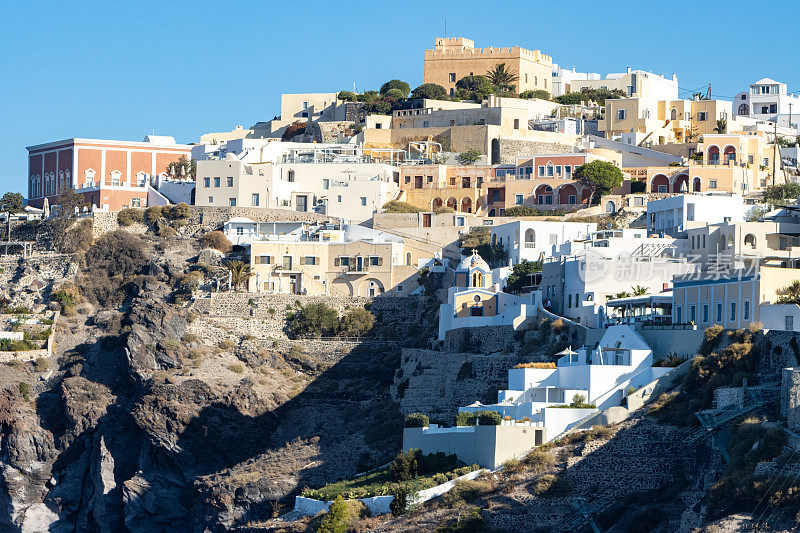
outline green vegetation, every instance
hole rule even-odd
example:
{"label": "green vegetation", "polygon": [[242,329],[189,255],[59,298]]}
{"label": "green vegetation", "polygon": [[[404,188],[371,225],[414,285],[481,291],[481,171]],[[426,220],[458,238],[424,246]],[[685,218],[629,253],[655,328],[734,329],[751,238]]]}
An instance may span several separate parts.
{"label": "green vegetation", "polygon": [[29,384],[25,382],[20,382],[18,385],[18,389],[20,393],[25,401],[30,401],[30,393],[31,389]]}
{"label": "green vegetation", "polygon": [[225,235],[222,231],[215,230],[204,234],[199,240],[203,246],[215,249],[225,253],[230,252],[233,246],[229,239]]}
{"label": "green vegetation", "polygon": [[14,340],[5,338],[0,340],[0,352],[23,351],[27,351],[36,349],[40,348],[38,346],[27,340]]}
{"label": "green vegetation", "polygon": [[670,354],[666,358],[656,362],[651,366],[656,367],[662,367],[673,368],[678,366],[685,362],[688,358],[675,354]]}
{"label": "green vegetation", "polygon": [[254,275],[250,264],[242,261],[235,260],[233,261],[229,261],[226,265],[231,276],[231,280],[234,290],[238,291],[241,287],[247,283],[250,277]]}
{"label": "green vegetation", "polygon": [[563,408],[588,409],[592,409],[596,408],[596,405],[591,403],[587,403],[584,395],[579,394],[575,394],[573,397],[572,402],[569,404],[554,406],[552,407]]}
{"label": "green vegetation", "polygon": [[414,98],[441,100],[448,100],[447,92],[445,88],[437,84],[431,83],[427,83],[419,86],[412,91],[411,96]]}
{"label": "green vegetation", "polygon": [[391,200],[383,205],[382,208],[387,213],[417,213],[423,210],[409,203],[401,201]]}
{"label": "green vegetation", "polygon": [[794,200],[800,197],[800,183],[793,183],[773,185],[766,188],[764,192],[765,201],[774,204],[779,204]]}
{"label": "green vegetation", "polygon": [[86,248],[91,242],[91,221],[84,221],[86,224],[75,224],[75,228],[71,228],[76,220],[78,215],[86,205],[84,195],[77,192],[72,187],[64,187],[60,191],[58,196],[50,204],[54,206],[58,205],[59,209],[53,210],[53,215],[48,219],[42,222],[41,227],[51,235],[55,247],[61,252],[72,253]]}
{"label": "green vegetation", "polygon": [[408,495],[449,481],[480,468],[478,465],[464,465],[458,461],[454,455],[448,456],[441,452],[434,454],[422,455],[419,450],[411,450],[399,454],[390,465],[363,475],[329,484],[317,489],[306,489],[301,493],[305,497],[326,501],[341,496],[346,499],[357,499],[375,496],[402,493]]}
{"label": "green vegetation", "polygon": [[167,165],[165,169],[168,174],[173,177],[191,179],[196,176],[196,168],[197,164],[195,160],[188,160],[185,155],[181,155],[178,160]]}
{"label": "green vegetation", "polygon": [[623,181],[623,176],[621,170],[613,164],[606,161],[596,160],[580,166],[575,169],[573,175],[574,179],[584,187],[589,187],[591,192],[590,198],[593,203],[597,192],[601,196],[609,193],[612,189],[620,187]]}
{"label": "green vegetation", "polygon": [[393,79],[383,84],[379,90],[380,94],[387,94],[390,90],[395,90],[399,91],[401,98],[406,98],[410,91],[410,87],[408,83],[398,79]]}
{"label": "green vegetation", "polygon": [[485,99],[494,92],[494,88],[491,82],[486,76],[478,75],[473,75],[462,78],[456,82],[456,98],[463,100],[472,100],[480,102]]}
{"label": "green vegetation", "polygon": [[131,295],[135,287],[134,279],[138,276],[148,261],[142,241],[138,236],[119,230],[103,236],[94,243],[84,255],[84,268],[81,278],[81,287],[80,294],[93,302],[106,306],[118,304]]}
{"label": "green vegetation", "polygon": [[24,207],[24,198],[22,194],[13,192],[5,192],[0,200],[0,211],[14,213],[22,211]]}
{"label": "green vegetation", "polygon": [[348,527],[347,514],[347,506],[340,494],[335,499],[316,530],[316,533],[345,533]]}
{"label": "green vegetation", "polygon": [[459,153],[456,157],[459,164],[464,165],[471,165],[476,163],[480,158],[482,154],[478,151],[474,149],[470,149],[465,152]]}
{"label": "green vegetation", "polygon": [[541,272],[542,266],[542,261],[532,261],[525,260],[513,266],[511,274],[509,274],[504,291],[516,294],[524,291],[524,288],[532,286],[532,275]]}
{"label": "green vegetation", "polygon": [[229,364],[227,368],[232,372],[233,372],[237,374],[243,374],[245,369],[244,370],[244,366],[240,363],[231,363],[233,364]]}
{"label": "green vegetation", "polygon": [[777,290],[778,299],[777,303],[782,304],[800,304],[800,281],[795,280],[788,286]]}
{"label": "green vegetation", "polygon": [[727,464],[722,478],[711,487],[710,505],[717,513],[736,509],[736,512],[752,512],[761,504],[760,511],[769,505],[780,507],[794,516],[800,508],[800,484],[795,476],[776,477],[770,476],[756,478],[753,474],[756,464],[760,462],[776,460],[781,468],[789,458],[782,455],[787,439],[785,433],[778,428],[767,429],[760,419],[755,417],[748,417],[734,426],[731,442],[727,449],[732,460]]}
{"label": "green vegetation", "polygon": [[375,323],[375,316],[364,308],[355,308],[350,310],[340,319],[336,310],[328,306],[323,302],[304,305],[298,305],[297,309],[287,313],[288,328],[292,338],[312,337],[316,338],[338,336],[363,336],[370,333]]}
{"label": "green vegetation", "polygon": [[503,246],[498,244],[491,244],[491,237],[490,228],[483,226],[473,226],[466,234],[460,235],[458,243],[463,255],[471,255],[472,249],[476,249],[480,256],[491,265],[496,265],[505,262],[508,256],[507,252]]}
{"label": "green vegetation", "polygon": [[500,425],[502,420],[500,413],[488,410],[481,410],[473,412],[459,412],[456,417],[456,426],[475,426],[476,424],[485,425]]}
{"label": "green vegetation", "polygon": [[550,453],[538,449],[534,449],[525,456],[522,460],[522,464],[526,466],[529,469],[536,473],[541,472],[550,468],[555,464],[555,458]]}
{"label": "green vegetation", "polygon": [[523,99],[536,99],[549,100],[551,99],[551,95],[548,91],[539,89],[537,90],[528,90],[523,92],[519,94],[519,97]]}
{"label": "green vegetation", "polygon": [[425,415],[421,413],[412,413],[407,415],[404,422],[405,427],[410,428],[420,428],[429,426],[429,418]]}
{"label": "green vegetation", "polygon": [[516,85],[514,84],[518,79],[518,73],[512,69],[507,68],[505,63],[496,64],[493,69],[487,71],[485,75],[493,87],[495,93],[502,94],[508,94],[516,92]]}
{"label": "green vegetation", "polygon": [[626,95],[621,91],[617,89],[613,90],[603,89],[587,89],[580,92],[571,92],[555,98],[554,101],[564,105],[575,105],[588,104],[589,101],[595,101],[604,107],[606,99],[617,99],[622,98]]}
{"label": "green vegetation", "polygon": [[672,424],[693,426],[699,423],[694,413],[712,407],[714,389],[726,386],[740,386],[744,377],[751,384],[755,383],[759,357],[759,350],[755,342],[753,331],[743,329],[725,332],[721,326],[715,325],[706,330],[698,355],[691,360],[690,367],[678,390],[662,394],[650,406],[648,412],[663,422]]}
{"label": "green vegetation", "polygon": [[556,369],[557,367],[556,362],[531,362],[529,363],[521,363],[514,366],[514,368],[527,368],[548,369]]}
{"label": "green vegetation", "polygon": [[123,227],[128,227],[135,223],[142,223],[144,219],[144,210],[136,208],[126,208],[121,210],[118,214],[117,219],[119,225]]}
{"label": "green vegetation", "polygon": [[546,474],[541,476],[530,485],[529,491],[533,494],[540,497],[565,496],[572,492],[572,488],[568,481],[561,477],[549,474]]}
{"label": "green vegetation", "polygon": [[553,216],[551,217],[563,216],[567,211],[563,209],[539,209],[534,207],[515,205],[505,210],[505,216],[514,217],[539,216]]}

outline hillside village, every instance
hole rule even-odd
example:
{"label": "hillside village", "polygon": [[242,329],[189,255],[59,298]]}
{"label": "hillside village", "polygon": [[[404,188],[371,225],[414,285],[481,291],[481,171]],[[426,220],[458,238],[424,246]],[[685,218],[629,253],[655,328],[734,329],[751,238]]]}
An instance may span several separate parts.
{"label": "hillside village", "polygon": [[775,79],[744,80],[734,100],[714,99],[711,91],[683,94],[677,76],[621,66],[619,73],[584,73],[561,67],[545,52],[512,46],[478,48],[465,37],[438,37],[425,53],[418,87],[394,78],[373,90],[281,95],[280,115],[229,131],[204,133],[188,145],[154,133],[140,141],[73,138],[29,145],[27,193],[5,193],[0,214],[0,443],[3,531],[332,531],[791,531],[800,525],[800,266],[799,97]]}

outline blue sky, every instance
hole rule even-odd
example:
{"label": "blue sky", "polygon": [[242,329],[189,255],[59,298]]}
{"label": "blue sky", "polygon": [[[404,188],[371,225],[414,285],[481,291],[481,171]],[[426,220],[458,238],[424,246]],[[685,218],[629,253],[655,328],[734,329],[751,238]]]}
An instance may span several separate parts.
{"label": "blue sky", "polygon": [[71,137],[140,140],[148,132],[173,136],[180,142],[194,142],[204,132],[228,130],[239,123],[246,127],[279,114],[281,92],[310,92],[376,88],[391,77],[407,80],[412,88],[421,83],[424,52],[442,32],[447,18],[447,35],[471,37],[478,47],[517,45],[546,52],[560,65],[598,73],[619,72],[630,66],[668,75],[677,72],[681,89],[698,89],[711,82],[713,95],[729,98],[760,77],[769,76],[789,84],[789,91],[800,91],[800,65],[793,27],[781,21],[800,20],[800,3],[762,1],[755,11],[752,2],[685,2],[513,2],[425,2],[421,4],[394,2],[172,2],[16,2],[13,15],[0,20],[0,50],[2,54],[0,85],[0,190],[25,191],[27,169],[26,146]]}

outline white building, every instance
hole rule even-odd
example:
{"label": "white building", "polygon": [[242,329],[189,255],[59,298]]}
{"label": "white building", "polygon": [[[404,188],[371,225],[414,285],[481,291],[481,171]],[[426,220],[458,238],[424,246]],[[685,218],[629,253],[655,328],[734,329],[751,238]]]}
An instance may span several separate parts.
{"label": "white building", "polygon": [[796,131],[799,127],[800,121],[800,96],[788,92],[787,85],[769,78],[764,78],[750,85],[749,91],[738,93],[735,98],[733,106],[734,115],[773,122],[777,122],[779,126],[787,127]]}
{"label": "white building", "polygon": [[536,261],[543,257],[553,257],[558,255],[560,251],[560,246],[569,241],[581,239],[588,239],[597,228],[596,223],[562,222],[519,220],[491,227],[492,242],[497,243],[505,247],[511,264],[516,265],[525,260]]}
{"label": "white building", "polygon": [[596,73],[580,73],[573,70],[560,68],[553,64],[552,91],[553,96],[559,96],[571,92],[580,92],[585,89],[593,90],[602,89],[622,91],[626,97],[662,100],[678,100],[678,83],[677,76],[673,73],[671,79],[662,75],[642,70],[627,68],[625,73],[611,73],[603,77]]}
{"label": "white building", "polygon": [[399,170],[394,166],[376,162],[359,148],[346,145],[320,145],[296,143],[266,142],[249,138],[229,142],[210,158],[198,161],[195,204],[199,206],[284,208],[302,212],[314,212],[359,222],[367,220],[388,201],[396,198],[399,192]]}
{"label": "white building", "polygon": [[745,206],[743,197],[739,195],[723,194],[684,194],[661,199],[649,201],[647,205],[647,229],[649,234],[660,233],[674,235],[683,232],[689,228],[710,223],[743,222],[746,212],[751,206]]}
{"label": "white building", "polygon": [[447,302],[440,305],[439,330],[438,340],[444,340],[448,331],[460,328],[467,328],[508,325],[516,329],[529,317],[537,315],[540,298],[537,292],[521,295],[514,295],[504,292],[505,282],[512,269],[505,267],[492,270],[488,265],[474,250],[472,255],[464,257],[455,271],[455,285],[449,288]]}
{"label": "white building", "polygon": [[[621,405],[627,387],[640,388],[669,372],[671,368],[653,367],[653,352],[646,342],[631,326],[617,325],[608,327],[595,349],[581,348],[576,352],[568,353],[559,358],[556,368],[513,368],[508,371],[508,389],[499,391],[497,404],[483,405],[478,403],[458,409],[464,411],[493,410],[517,420],[527,417],[536,425],[543,425],[546,429],[546,440],[551,440],[594,411]],[[594,404],[597,408],[586,409],[557,407],[571,404],[575,395],[581,395],[586,403]]]}
{"label": "white building", "polygon": [[543,263],[540,289],[543,308],[592,328],[604,327],[608,313],[605,306],[609,299],[622,292],[632,292],[633,287],[642,286],[651,294],[657,294],[670,288],[673,275],[695,272],[700,266],[689,262],[684,256],[688,250],[688,240],[669,238],[644,238],[645,230],[608,230],[594,234],[589,241],[572,241],[563,245],[561,257],[548,259]]}

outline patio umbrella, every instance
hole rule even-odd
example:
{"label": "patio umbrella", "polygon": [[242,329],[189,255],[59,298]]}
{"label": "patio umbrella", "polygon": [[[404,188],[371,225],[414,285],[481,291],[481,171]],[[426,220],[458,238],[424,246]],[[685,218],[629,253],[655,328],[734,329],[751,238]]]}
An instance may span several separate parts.
{"label": "patio umbrella", "polygon": [[564,356],[565,355],[578,355],[578,353],[572,350],[571,345],[568,347],[554,355]]}

